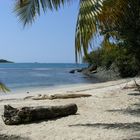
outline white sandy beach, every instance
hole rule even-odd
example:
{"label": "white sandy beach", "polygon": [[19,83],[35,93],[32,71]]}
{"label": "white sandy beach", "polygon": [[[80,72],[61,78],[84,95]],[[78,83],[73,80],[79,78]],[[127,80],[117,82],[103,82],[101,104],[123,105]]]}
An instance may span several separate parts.
{"label": "white sandy beach", "polygon": [[[14,139],[19,140],[23,138],[26,140],[87,140],[127,140],[140,139],[140,96],[139,92],[132,89],[123,89],[123,87],[131,85],[134,83],[133,79],[124,79],[122,80],[112,81],[108,82],[93,84],[85,84],[79,85],[72,87],[71,86],[64,88],[60,88],[52,90],[46,91],[45,90],[27,94],[16,94],[12,95],[0,96],[0,115],[4,114],[3,113],[3,106],[10,103],[13,107],[32,106],[38,106],[59,105],[63,105],[71,103],[76,103],[78,107],[78,111],[76,115],[72,115],[54,120],[42,121],[37,123],[33,123],[24,125],[10,126],[4,124],[2,118],[0,118],[0,140],[2,139],[1,135],[7,135],[7,137],[5,138],[12,137],[11,138],[7,140],[13,140],[12,136],[21,136]],[[30,95],[41,94],[55,94],[57,93],[61,93],[65,94],[70,93],[83,93],[92,94],[91,97],[71,99],[42,100],[36,100],[28,99],[24,100],[23,98]],[[136,77],[136,81],[140,84],[140,79]]]}

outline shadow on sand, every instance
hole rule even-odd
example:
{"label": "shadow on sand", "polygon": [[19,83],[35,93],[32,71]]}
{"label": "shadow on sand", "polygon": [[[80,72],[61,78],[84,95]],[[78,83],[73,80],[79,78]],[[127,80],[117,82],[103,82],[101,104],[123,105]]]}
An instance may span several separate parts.
{"label": "shadow on sand", "polygon": [[125,108],[127,109],[123,109],[109,110],[106,111],[110,112],[116,112],[124,114],[135,115],[136,117],[140,117],[140,108],[134,108],[136,109],[129,108]]}
{"label": "shadow on sand", "polygon": [[25,138],[18,136],[14,135],[10,135],[0,134],[0,140],[30,140],[30,139],[26,137],[27,138]]}
{"label": "shadow on sand", "polygon": [[110,129],[131,129],[136,131],[140,131],[140,122],[134,122],[132,123],[100,123],[88,124],[90,123],[85,124],[81,124],[69,125],[69,127],[93,127],[97,128]]}
{"label": "shadow on sand", "polygon": [[140,96],[140,93],[130,93],[127,95],[134,96]]}
{"label": "shadow on sand", "polygon": [[[136,117],[140,117],[140,103],[139,102],[134,104],[133,104],[129,107],[125,109],[120,109],[106,110],[109,112],[116,112],[129,115],[135,115]],[[140,93],[130,93],[127,95],[134,96],[140,96]]]}
{"label": "shadow on sand", "polygon": [[[127,130],[131,130],[133,133],[134,131],[139,133],[140,129],[140,122],[133,122],[131,123],[93,123],[79,124],[69,125],[69,127],[92,127],[96,128],[109,129],[114,129]],[[140,103],[136,103],[131,106],[133,107],[129,107],[125,109],[119,109],[107,110],[107,112],[114,112],[129,115],[127,114],[131,115],[135,115],[136,117],[140,117]],[[140,140],[140,135],[134,134],[130,137],[132,138],[129,137],[125,139],[122,140]],[[127,95],[136,96],[140,96],[140,93],[131,93]]]}
{"label": "shadow on sand", "polygon": [[[84,128],[89,127],[99,128],[106,129],[115,129],[120,130],[118,129],[123,130],[131,130],[131,132],[132,134],[132,131],[139,132],[140,130],[140,122],[135,122],[131,123],[98,123],[88,124],[90,123],[85,124],[81,124],[69,125],[69,127],[86,127]],[[127,138],[122,140],[140,140],[140,136],[136,135],[138,134],[133,134],[132,136],[126,137]]]}

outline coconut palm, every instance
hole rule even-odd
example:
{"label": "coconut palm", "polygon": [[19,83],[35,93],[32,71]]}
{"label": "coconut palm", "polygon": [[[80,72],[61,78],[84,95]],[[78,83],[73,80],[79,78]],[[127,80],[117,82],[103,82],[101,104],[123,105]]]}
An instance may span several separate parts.
{"label": "coconut palm", "polygon": [[[103,0],[79,0],[79,12],[77,21],[75,41],[76,50],[75,48],[76,56],[78,55],[76,54],[81,54],[83,50],[86,56],[88,48],[88,47],[93,35],[97,30],[96,24],[96,20],[95,19],[97,14],[101,11],[101,7],[103,2]],[[17,14],[17,15],[23,23],[24,27],[27,24],[32,24],[36,18],[36,17],[40,15],[41,7],[45,13],[49,10],[57,10],[62,6],[66,4],[72,3],[76,0],[17,0],[16,3],[15,10]]]}
{"label": "coconut palm", "polygon": [[[76,58],[78,58],[83,52],[87,56],[89,46],[91,46],[93,38],[96,33],[102,33],[107,40],[110,36],[114,36],[118,35],[116,31],[115,32],[116,25],[120,25],[121,23],[121,19],[126,12],[126,8],[128,5],[128,1],[133,1],[131,0],[78,0],[79,2],[79,11],[77,21],[75,37],[75,48]],[[16,0],[15,13],[16,11],[17,15],[23,23],[24,27],[27,24],[31,24],[35,21],[36,17],[40,15],[40,12],[42,8],[45,14],[48,10],[57,10],[62,6],[68,3],[72,3],[77,0]]]}

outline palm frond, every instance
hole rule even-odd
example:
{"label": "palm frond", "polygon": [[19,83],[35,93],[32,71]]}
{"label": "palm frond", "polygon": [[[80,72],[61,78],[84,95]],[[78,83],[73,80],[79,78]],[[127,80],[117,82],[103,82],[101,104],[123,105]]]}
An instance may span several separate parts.
{"label": "palm frond", "polygon": [[0,92],[4,92],[5,93],[10,91],[9,88],[5,87],[7,86],[1,82],[0,83]]}
{"label": "palm frond", "polygon": [[80,3],[80,7],[77,22],[76,28],[75,41],[75,47],[76,61],[82,53],[83,51],[85,56],[87,55],[87,54],[90,43],[93,38],[93,37],[97,30],[98,26],[97,27],[98,19],[98,15],[102,10],[102,8],[103,0],[81,0]]}
{"label": "palm frond", "polygon": [[[130,1],[132,4],[132,0],[83,0],[79,0],[79,10],[76,28],[75,39],[75,49],[76,61],[82,54],[83,52],[86,57],[88,50],[93,38],[96,33],[101,31],[103,35],[107,34],[111,36],[115,36],[119,34],[116,32],[116,28],[118,28],[121,24],[122,26],[122,18],[125,18],[126,14],[129,12],[125,9],[129,9],[126,7],[129,7],[128,2]],[[28,24],[32,24],[33,21],[34,23],[35,18],[40,15],[41,9],[45,12],[49,10],[58,10],[59,8],[67,3],[70,3],[76,0],[16,0],[15,13],[16,11],[17,15],[23,23],[24,25]],[[126,18],[131,15],[128,14]]]}
{"label": "palm frond", "polygon": [[16,2],[14,11],[15,11],[20,20],[21,22],[22,20],[24,27],[27,24],[32,24],[37,16],[41,15],[40,14],[41,8],[45,13],[48,10],[57,10],[63,5],[67,3],[69,3],[73,1],[74,0],[17,0]]}
{"label": "palm frond", "polygon": [[116,27],[118,28],[121,24],[121,23],[124,18],[124,13],[126,13],[127,5],[129,0],[106,0],[105,2],[104,0],[102,11],[99,15],[98,17],[100,24],[101,30],[104,34],[105,33],[107,32],[108,34],[112,32],[116,31]]}

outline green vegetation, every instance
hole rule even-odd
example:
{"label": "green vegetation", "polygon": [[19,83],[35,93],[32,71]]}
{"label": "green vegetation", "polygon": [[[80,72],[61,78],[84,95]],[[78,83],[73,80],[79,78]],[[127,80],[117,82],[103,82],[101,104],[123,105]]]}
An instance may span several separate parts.
{"label": "green vegetation", "polygon": [[132,77],[137,75],[139,71],[139,68],[136,62],[136,60],[134,56],[132,54],[128,53],[126,49],[115,45],[116,44],[110,44],[110,46],[106,47],[102,47],[95,50],[88,54],[88,57],[84,57],[83,60],[84,62],[88,62],[91,66],[93,64],[99,67],[103,67],[107,70],[108,70],[113,67],[114,70],[119,73],[121,77]]}
{"label": "green vegetation", "polygon": [[4,92],[5,93],[10,91],[6,86],[6,85],[1,82],[0,83],[0,92]]}
{"label": "green vegetation", "polygon": [[[88,56],[91,59],[83,58],[90,64],[89,60],[92,59],[92,63],[97,64],[100,66],[104,67],[108,69],[113,65],[115,65],[115,67],[118,71],[119,72],[121,77],[131,77],[135,76],[139,74],[140,68],[140,20],[140,1],[138,0],[133,1],[129,0],[124,0],[126,6],[125,7],[121,5],[121,0],[116,0],[116,3],[111,2],[115,5],[111,4],[112,8],[110,8],[110,6],[101,13],[101,18],[104,18],[102,29],[100,33],[104,36],[104,39],[101,45],[101,48],[90,53]],[[106,15],[110,15],[112,14],[116,15],[114,19],[112,21],[111,17],[110,17]],[[117,10],[120,10],[120,13],[117,14]],[[110,12],[114,12],[113,14]],[[97,56],[97,54],[101,54]]]}
{"label": "green vegetation", "polygon": [[[5,93],[10,91],[6,86],[4,83],[0,82],[0,92],[4,92]],[[13,63],[13,62],[2,59],[0,59],[0,63]]]}
{"label": "green vegetation", "polygon": [[[0,82],[0,92],[4,92],[5,93],[10,91],[6,86],[4,83]],[[0,63],[13,63],[13,62],[2,59],[0,59]]]}
{"label": "green vegetation", "polygon": [[[77,20],[76,30],[75,37],[75,47],[76,59],[84,53],[86,60],[90,63],[96,64],[100,66],[105,66],[108,70],[112,64],[115,65],[119,72],[122,77],[134,76],[138,74],[140,70],[140,11],[140,0],[79,0],[79,12]],[[24,25],[32,23],[35,20],[36,16],[40,15],[41,7],[45,13],[48,10],[58,10],[62,5],[73,2],[73,0],[17,0],[15,8],[15,11]],[[89,46],[91,46],[94,36],[98,33],[105,38],[101,44],[101,48],[95,50],[89,54],[88,53]]]}
{"label": "green vegetation", "polygon": [[0,63],[13,63],[13,62],[2,59],[0,59]]}
{"label": "green vegetation", "polygon": [[97,67],[101,66],[106,67],[104,68],[109,69],[117,57],[117,55],[118,57],[120,52],[121,52],[119,47],[117,47],[114,43],[112,44],[108,42],[109,43],[102,43],[101,47],[97,49],[92,51],[92,52],[88,54],[88,57],[84,57],[83,60],[84,62],[88,62],[90,65],[93,64],[99,66]]}

